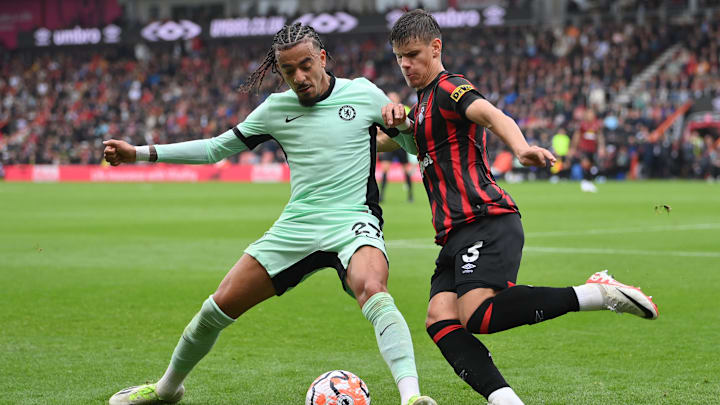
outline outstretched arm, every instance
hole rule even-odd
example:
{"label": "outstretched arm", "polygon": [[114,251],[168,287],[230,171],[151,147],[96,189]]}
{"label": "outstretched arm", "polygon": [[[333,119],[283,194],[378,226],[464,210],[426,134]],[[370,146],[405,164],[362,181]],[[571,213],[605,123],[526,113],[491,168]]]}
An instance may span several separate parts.
{"label": "outstretched arm", "polygon": [[194,164],[215,163],[227,157],[248,149],[246,145],[234,133],[232,129],[222,134],[213,138],[163,145],[133,146],[123,141],[112,139],[104,142],[105,147],[104,152],[105,159],[113,166],[141,161]]}
{"label": "outstretched arm", "polygon": [[531,166],[544,167],[550,164],[551,166],[555,164],[556,159],[551,152],[546,149],[536,146],[529,146],[520,129],[514,120],[505,114],[485,99],[478,99],[472,102],[465,112],[466,117],[477,124],[492,130],[493,133],[500,137],[505,144],[509,146],[515,155],[524,166]]}

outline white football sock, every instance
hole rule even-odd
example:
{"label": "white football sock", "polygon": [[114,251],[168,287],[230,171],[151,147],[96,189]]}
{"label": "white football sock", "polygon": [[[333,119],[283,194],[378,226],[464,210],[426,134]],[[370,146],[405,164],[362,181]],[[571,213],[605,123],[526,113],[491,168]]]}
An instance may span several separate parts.
{"label": "white football sock", "polygon": [[416,380],[418,376],[415,363],[412,341],[407,323],[395,305],[392,297],[387,293],[381,292],[375,294],[366,301],[362,308],[362,313],[372,323],[380,352],[383,358],[390,369],[395,381],[398,385],[403,403],[412,395],[419,394],[419,390],[409,393],[409,385],[399,386],[403,379],[410,377]]}
{"label": "white football sock", "polygon": [[401,404],[405,404],[413,395],[418,395],[420,394],[418,378],[416,377],[404,377],[399,380],[397,384],[401,397]]}
{"label": "white football sock", "polygon": [[580,311],[589,311],[606,309],[603,296],[602,287],[596,284],[591,283],[573,287],[577,297]]}
{"label": "white football sock", "polygon": [[525,405],[522,401],[513,390],[509,387],[504,387],[495,391],[489,395],[488,400],[490,405]]}
{"label": "white football sock", "polygon": [[[182,384],[188,373],[179,373],[172,368],[172,365],[169,365],[165,373],[157,383],[156,386],[156,390],[158,394],[161,398],[169,398],[173,397],[179,388]],[[169,392],[174,389],[176,391]]]}

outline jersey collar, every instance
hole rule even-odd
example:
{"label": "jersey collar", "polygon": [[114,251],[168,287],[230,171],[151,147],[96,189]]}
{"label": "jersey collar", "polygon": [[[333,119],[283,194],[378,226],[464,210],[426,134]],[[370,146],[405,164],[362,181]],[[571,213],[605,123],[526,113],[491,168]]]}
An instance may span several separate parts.
{"label": "jersey collar", "polygon": [[329,85],[327,90],[315,100],[315,104],[316,103],[320,102],[328,98],[332,93],[334,89],[336,83],[336,79],[333,73],[329,71],[325,72],[330,75],[330,80]]}
{"label": "jersey collar", "polygon": [[420,99],[422,94],[428,89],[429,89],[435,86],[439,80],[443,75],[449,74],[448,70],[443,70],[437,75],[433,81],[426,86],[420,90],[417,91],[418,99]]}

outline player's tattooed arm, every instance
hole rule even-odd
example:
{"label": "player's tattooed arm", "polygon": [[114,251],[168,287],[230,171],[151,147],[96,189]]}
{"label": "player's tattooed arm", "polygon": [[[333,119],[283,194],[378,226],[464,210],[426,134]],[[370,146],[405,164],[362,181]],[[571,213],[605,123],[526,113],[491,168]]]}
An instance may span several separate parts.
{"label": "player's tattooed arm", "polygon": [[493,133],[500,137],[503,142],[510,147],[515,155],[524,166],[535,166],[540,167],[551,166],[555,164],[556,159],[551,152],[546,149],[536,146],[530,146],[527,142],[516,122],[485,99],[477,99],[468,107],[465,113],[468,119],[480,125],[492,130]]}

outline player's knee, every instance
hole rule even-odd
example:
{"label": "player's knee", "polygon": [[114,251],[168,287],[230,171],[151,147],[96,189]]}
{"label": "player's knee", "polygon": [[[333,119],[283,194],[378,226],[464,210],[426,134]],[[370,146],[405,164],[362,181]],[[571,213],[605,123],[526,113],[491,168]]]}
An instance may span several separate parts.
{"label": "player's knee", "polygon": [[363,306],[365,302],[369,299],[374,295],[380,293],[384,293],[388,292],[387,286],[382,281],[376,280],[365,280],[353,291],[360,305]]}
{"label": "player's knee", "polygon": [[449,320],[458,320],[458,314],[455,308],[446,308],[430,305],[427,313],[425,323],[426,329],[442,321]]}
{"label": "player's knee", "polygon": [[[492,312],[492,299],[497,293],[494,289],[488,288],[483,285],[474,285],[470,284],[458,291],[459,295],[459,318],[462,324],[465,328],[473,333],[487,333],[479,330],[484,320],[486,325],[489,321],[489,317]],[[474,321],[478,320],[479,317],[480,324],[476,325]],[[489,312],[485,311],[489,308]]]}
{"label": "player's knee", "polygon": [[425,325],[426,329],[435,324],[441,321],[449,319],[456,319],[456,315],[450,314],[445,313],[442,311],[432,310],[430,307],[426,316]]}
{"label": "player's knee", "polygon": [[490,328],[490,323],[492,315],[494,297],[490,297],[481,302],[475,311],[461,314],[461,322],[464,328],[472,333],[477,334],[489,334],[494,332]]}

